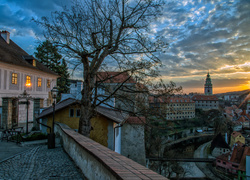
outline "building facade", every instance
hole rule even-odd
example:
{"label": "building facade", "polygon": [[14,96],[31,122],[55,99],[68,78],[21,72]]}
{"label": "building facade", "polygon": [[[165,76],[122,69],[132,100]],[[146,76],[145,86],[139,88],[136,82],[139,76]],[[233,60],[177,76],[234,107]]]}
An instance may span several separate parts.
{"label": "building facade", "polygon": [[167,98],[160,97],[158,98],[151,96],[150,98],[149,96],[149,101],[151,109],[160,113],[164,116],[165,116],[167,120],[178,120],[191,119],[195,117],[195,102],[188,97],[176,96],[171,97]]}
{"label": "building facade", "polygon": [[[145,123],[145,117],[131,117],[124,113],[120,111],[115,110],[105,107],[99,106],[95,110],[96,114],[91,120],[91,125],[90,138],[108,148],[133,160],[145,166],[146,159],[145,154],[144,128]],[[54,118],[55,122],[59,122],[67,125],[71,128],[77,131],[79,127],[80,111],[80,101],[75,99],[70,98],[59,102],[56,104],[55,109],[56,113]],[[52,106],[46,109],[37,117],[42,123],[52,127],[53,117],[53,111]],[[50,130],[41,126],[43,132],[46,133]]]}
{"label": "building facade", "polygon": [[[6,31],[2,31],[0,34],[0,107],[2,110],[0,125],[1,128],[7,129],[11,128],[15,126],[24,126],[28,120],[32,127],[34,116],[39,113],[40,107],[46,107],[51,105],[51,99],[50,92],[53,87],[56,86],[56,81],[59,76],[39,62],[32,56],[28,54],[21,48],[10,39],[10,33]],[[28,99],[29,103],[27,111],[27,99],[24,95],[24,92],[30,95]]]}
{"label": "building facade", "polygon": [[195,108],[197,109],[208,110],[215,109],[219,109],[219,102],[217,97],[212,95],[196,95],[192,97],[192,99],[195,103]]}

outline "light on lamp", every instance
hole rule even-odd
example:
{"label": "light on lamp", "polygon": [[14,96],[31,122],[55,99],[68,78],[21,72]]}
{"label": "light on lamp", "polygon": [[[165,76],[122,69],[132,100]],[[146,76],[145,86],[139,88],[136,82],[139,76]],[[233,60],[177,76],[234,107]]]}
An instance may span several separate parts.
{"label": "light on lamp", "polygon": [[55,101],[56,97],[57,99],[58,91],[57,87],[53,87],[53,88],[51,91],[52,97]]}
{"label": "light on lamp", "polygon": [[25,85],[26,87],[30,87],[31,85],[31,83],[26,83]]}

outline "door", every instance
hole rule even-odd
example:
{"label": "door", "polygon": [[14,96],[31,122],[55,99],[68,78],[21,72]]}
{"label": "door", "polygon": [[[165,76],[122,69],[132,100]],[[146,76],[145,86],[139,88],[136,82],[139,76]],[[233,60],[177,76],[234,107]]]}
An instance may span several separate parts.
{"label": "door", "polygon": [[12,100],[12,127],[18,126],[18,99],[16,98]]}

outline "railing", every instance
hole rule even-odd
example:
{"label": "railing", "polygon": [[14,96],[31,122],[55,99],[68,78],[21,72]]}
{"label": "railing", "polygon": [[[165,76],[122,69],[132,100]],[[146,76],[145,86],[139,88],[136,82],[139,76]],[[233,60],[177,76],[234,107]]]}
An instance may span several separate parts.
{"label": "railing", "polygon": [[74,131],[64,124],[56,123],[55,128],[56,137],[60,137],[62,143],[65,150],[74,161],[81,170],[88,180],[89,179],[93,180],[100,179],[111,179],[109,180],[118,179],[149,179],[147,180],[160,179],[164,180],[168,178],[166,178],[139,164],[128,158],[117,153],[82,135]]}

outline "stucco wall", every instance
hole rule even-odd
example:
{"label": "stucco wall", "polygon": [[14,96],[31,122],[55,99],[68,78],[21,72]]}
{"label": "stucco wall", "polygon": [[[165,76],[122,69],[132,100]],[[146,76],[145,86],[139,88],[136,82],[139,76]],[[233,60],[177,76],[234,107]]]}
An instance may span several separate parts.
{"label": "stucco wall", "polygon": [[212,152],[212,156],[217,157],[223,154],[225,154],[229,152],[230,152],[230,150],[226,148],[214,148],[214,150]]}
{"label": "stucco wall", "polygon": [[144,130],[144,126],[142,125],[138,125],[124,124],[122,128],[120,129],[122,130],[121,135],[121,154],[143,165],[146,165],[145,149]]}
{"label": "stucco wall", "polygon": [[[110,126],[112,127],[112,121],[108,119],[103,116],[97,115],[97,116],[91,119],[91,123],[92,129],[90,133],[90,138],[99,143],[111,149],[113,149],[113,135]],[[55,122],[57,122],[62,123],[67,125],[72,129],[78,130],[79,124],[79,117],[76,116],[76,110],[80,108],[80,106],[78,105],[72,105],[70,106],[60,110],[56,111],[55,118]],[[47,123],[48,126],[52,127],[53,116],[51,113],[46,119],[48,120]],[[70,118],[69,113],[70,109],[74,109],[74,116]],[[49,130],[46,131],[49,132]],[[110,137],[107,136],[109,135]]]}
{"label": "stucco wall", "polygon": [[67,126],[62,124],[56,124],[55,128],[56,136],[60,138],[62,143],[65,150],[77,165],[82,171],[85,177],[91,180],[99,180],[132,179],[149,179],[147,180],[159,179],[163,180],[168,179],[131,160],[117,153],[82,135],[74,131]]}
{"label": "stucco wall", "polygon": [[[55,118],[54,122],[58,122],[68,125],[71,129],[75,129],[78,130],[79,124],[79,117],[76,117],[76,111],[79,107],[79,105],[72,105],[70,106],[69,106],[63,109],[56,111]],[[54,114],[52,114],[47,117],[48,120],[47,123],[48,126],[52,127],[53,115]],[[69,116],[69,111],[70,109],[74,109],[74,116],[72,117]]]}
{"label": "stucco wall", "polygon": [[[84,175],[85,176],[90,180],[115,180],[116,178],[112,173],[107,170],[92,154],[85,149],[83,145],[80,144],[82,140],[78,139],[80,141],[78,142],[77,142],[67,134],[66,135],[59,126],[55,126],[55,130],[56,134],[60,136],[64,149],[70,156],[77,165],[82,171]],[[71,134],[75,134],[75,135],[80,137],[82,136],[75,132],[72,132],[72,130],[69,130]],[[64,127],[68,128],[65,126],[64,126]]]}
{"label": "stucco wall", "polygon": [[97,115],[97,116],[91,119],[91,125],[93,128],[90,133],[90,138],[95,141],[105,146],[106,147],[108,147],[108,130],[109,120],[107,118]]}
{"label": "stucco wall", "polygon": [[241,135],[240,135],[236,137],[231,136],[231,141],[230,146],[234,145],[237,141],[241,142],[241,143],[245,144],[245,138]]}
{"label": "stucco wall", "polygon": [[[45,100],[44,102],[44,106],[47,107],[48,92],[56,85],[56,78],[57,76],[41,71],[20,66],[11,65],[6,63],[0,62],[0,106],[2,106],[2,97],[17,97],[26,89],[28,94],[29,94],[34,98],[40,98]],[[32,83],[30,88],[25,88],[26,75],[29,75],[31,78],[31,83]],[[17,73],[17,84],[12,84],[12,72]],[[42,78],[42,87],[37,90],[36,88],[37,86],[37,80],[38,78]],[[51,81],[51,85],[48,89],[46,83],[47,79]]]}

